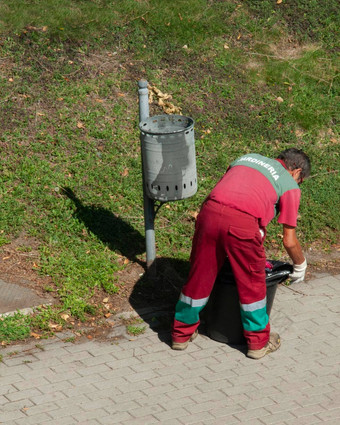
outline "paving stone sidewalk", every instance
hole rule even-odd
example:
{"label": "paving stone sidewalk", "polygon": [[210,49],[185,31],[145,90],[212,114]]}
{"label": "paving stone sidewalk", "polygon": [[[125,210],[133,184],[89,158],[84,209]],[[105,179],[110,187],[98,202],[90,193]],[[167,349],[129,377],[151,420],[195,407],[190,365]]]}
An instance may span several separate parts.
{"label": "paving stone sidewalk", "polygon": [[88,340],[76,343],[67,342],[65,334],[45,341],[0,349],[0,424],[12,425],[121,424],[125,425],[164,424],[174,425],[193,424],[216,425],[249,424],[253,425],[282,424],[287,425],[340,424],[340,325],[339,317],[340,295],[340,277],[323,274],[308,282],[289,287],[280,284],[276,294],[271,315],[272,328],[281,334],[282,345],[279,351],[258,361],[247,358],[242,350],[211,340],[202,334],[183,352],[172,351],[169,347],[168,335],[157,332],[149,327],[144,334],[134,338],[126,336],[116,340],[118,329],[113,331],[112,338],[105,341]]}

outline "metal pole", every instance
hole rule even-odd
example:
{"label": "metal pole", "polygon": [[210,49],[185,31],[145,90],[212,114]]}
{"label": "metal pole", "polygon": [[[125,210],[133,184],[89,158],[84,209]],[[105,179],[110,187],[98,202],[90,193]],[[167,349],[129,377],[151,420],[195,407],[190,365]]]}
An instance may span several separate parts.
{"label": "metal pole", "polygon": [[[156,257],[155,238],[154,226],[155,212],[154,200],[148,197],[145,190],[145,182],[143,167],[142,165],[143,187],[144,217],[145,227],[146,249],[146,263],[148,271],[153,264]],[[149,111],[148,90],[147,86],[148,84],[146,80],[141,80],[138,82],[139,90],[138,89],[139,97],[139,123],[149,117]],[[143,149],[142,145],[140,149]]]}

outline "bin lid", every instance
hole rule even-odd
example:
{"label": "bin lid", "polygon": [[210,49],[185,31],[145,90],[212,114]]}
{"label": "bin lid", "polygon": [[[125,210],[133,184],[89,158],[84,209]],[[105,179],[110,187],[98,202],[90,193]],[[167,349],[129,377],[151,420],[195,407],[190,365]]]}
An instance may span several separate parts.
{"label": "bin lid", "polygon": [[139,123],[139,127],[142,132],[153,135],[159,135],[174,134],[186,131],[190,131],[194,125],[194,121],[192,118],[180,115],[154,115],[156,116],[149,117]]}

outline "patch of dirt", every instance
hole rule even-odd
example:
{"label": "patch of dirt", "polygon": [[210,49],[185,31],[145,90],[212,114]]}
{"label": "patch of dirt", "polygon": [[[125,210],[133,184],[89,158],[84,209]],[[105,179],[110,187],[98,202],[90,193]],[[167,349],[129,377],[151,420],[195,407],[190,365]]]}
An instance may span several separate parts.
{"label": "patch of dirt", "polygon": [[336,275],[340,274],[340,243],[333,244],[328,250],[321,250],[317,243],[315,243],[309,247],[306,251],[306,255],[308,263],[308,270],[312,277],[316,273],[328,273],[331,275]]}
{"label": "patch of dirt", "polygon": [[106,313],[109,318],[110,312],[114,314],[122,312],[126,312],[133,311],[130,301],[130,296],[136,283],[141,280],[144,275],[145,270],[142,264],[135,262],[130,262],[125,268],[125,269],[118,272],[119,277],[118,280],[120,290],[118,294],[108,294],[100,288],[96,288],[93,296],[91,299],[91,303],[97,307],[103,306],[101,310],[104,316]]}
{"label": "patch of dirt", "polygon": [[279,59],[288,60],[293,59],[297,59],[303,56],[306,52],[318,50],[319,46],[316,44],[300,44],[290,39],[287,40],[281,39],[279,43],[270,45],[270,49],[274,56]]}
{"label": "patch of dirt", "polygon": [[1,77],[8,79],[12,78],[12,71],[15,66],[15,62],[12,59],[5,57],[1,58],[0,59],[0,73]]}
{"label": "patch of dirt", "polygon": [[22,233],[8,244],[3,245],[0,249],[0,278],[6,282],[21,285],[30,288],[38,295],[42,297],[46,296],[46,290],[54,288],[53,280],[48,276],[43,276],[39,275],[39,266],[38,264],[40,256],[38,249],[40,244],[37,240]]}

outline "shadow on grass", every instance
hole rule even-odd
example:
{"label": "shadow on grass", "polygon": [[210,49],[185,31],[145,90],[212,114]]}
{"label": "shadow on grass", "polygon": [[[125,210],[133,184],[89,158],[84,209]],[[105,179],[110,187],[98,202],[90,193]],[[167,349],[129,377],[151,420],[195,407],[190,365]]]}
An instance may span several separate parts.
{"label": "shadow on grass", "polygon": [[74,216],[83,222],[88,230],[97,236],[101,241],[107,245],[109,249],[126,257],[131,261],[137,262],[144,266],[136,257],[145,251],[145,239],[140,233],[129,224],[119,217],[107,209],[94,205],[84,205],[71,189],[66,187],[62,189],[62,193],[75,203],[76,209]]}

